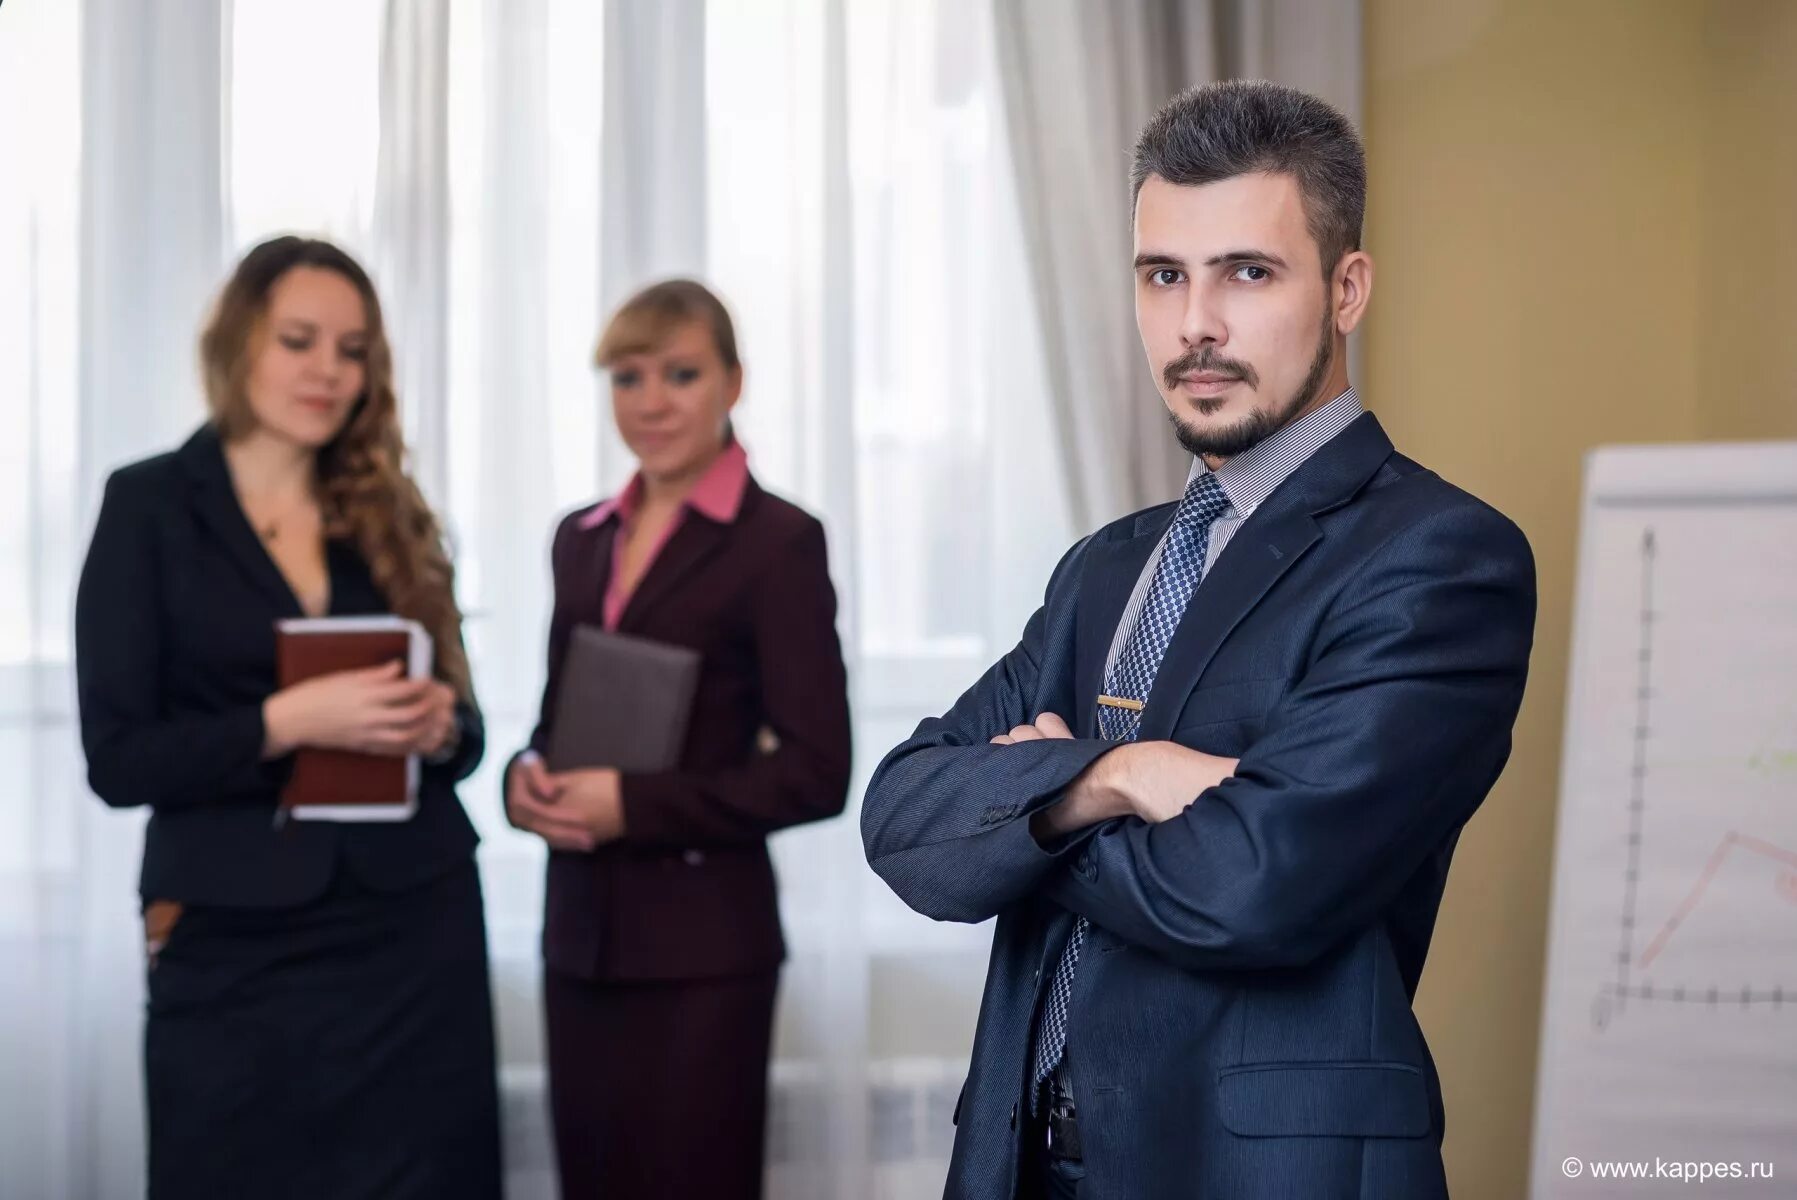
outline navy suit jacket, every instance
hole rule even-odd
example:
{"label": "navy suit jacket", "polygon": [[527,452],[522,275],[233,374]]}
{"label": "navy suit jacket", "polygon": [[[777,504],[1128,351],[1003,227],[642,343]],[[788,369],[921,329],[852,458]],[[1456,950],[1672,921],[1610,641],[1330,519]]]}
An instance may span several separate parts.
{"label": "navy suit jacket", "polygon": [[[1242,760],[1235,776],[1165,823],[1112,819],[1045,849],[1030,836],[1029,820],[1113,745],[1096,736],[1095,704],[1111,638],[1141,570],[1177,507],[1167,504],[1119,520],[1076,545],[1061,562],[1020,642],[941,717],[927,720],[877,768],[863,806],[862,829],[869,864],[911,907],[938,920],[997,921],[969,1076],[963,1093],[946,1196],[978,1200],[1012,1196],[1027,1132],[1026,1083],[1036,1012],[1076,913],[1092,922],[1072,987],[1068,1048],[1090,1193],[1131,1200],[1401,1198],[1445,1196],[1438,1079],[1411,1007],[1457,836],[1504,766],[1525,680],[1536,603],[1532,556],[1523,534],[1502,515],[1399,454],[1370,413],[1358,418],[1290,476],[1238,531],[1195,594],[1160,665],[1139,734]],[[987,740],[1048,710],[1068,718],[1076,737],[996,746]]]}

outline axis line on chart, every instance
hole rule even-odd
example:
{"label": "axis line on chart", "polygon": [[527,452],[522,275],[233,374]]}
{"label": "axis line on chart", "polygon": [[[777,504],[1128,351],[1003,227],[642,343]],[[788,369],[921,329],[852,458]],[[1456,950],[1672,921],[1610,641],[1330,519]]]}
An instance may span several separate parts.
{"label": "axis line on chart", "polygon": [[1653,526],[1644,528],[1641,544],[1641,593],[1638,628],[1636,715],[1629,809],[1629,832],[1616,981],[1611,991],[1619,1014],[1629,993],[1636,915],[1636,901],[1647,774],[1647,750],[1652,692],[1653,608],[1656,541]]}

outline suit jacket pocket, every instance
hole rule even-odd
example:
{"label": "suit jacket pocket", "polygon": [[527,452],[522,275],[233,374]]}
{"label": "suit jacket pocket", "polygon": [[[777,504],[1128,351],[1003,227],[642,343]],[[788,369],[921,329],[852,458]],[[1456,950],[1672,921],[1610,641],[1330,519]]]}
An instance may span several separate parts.
{"label": "suit jacket pocket", "polygon": [[166,900],[154,900],[146,903],[143,912],[147,964],[149,969],[154,970],[161,952],[166,946],[184,911],[184,906],[180,901]]}
{"label": "suit jacket pocket", "polygon": [[1270,1137],[1282,1136],[1421,1137],[1430,1133],[1431,1118],[1427,1087],[1421,1069],[1406,1063],[1377,1061],[1256,1063],[1221,1069],[1218,1079],[1218,1107],[1221,1121],[1230,1132],[1243,1136]]}
{"label": "suit jacket pocket", "polygon": [[1183,732],[1211,725],[1237,721],[1260,721],[1289,687],[1289,681],[1281,676],[1232,681],[1201,686],[1190,693],[1174,726],[1174,741]]}

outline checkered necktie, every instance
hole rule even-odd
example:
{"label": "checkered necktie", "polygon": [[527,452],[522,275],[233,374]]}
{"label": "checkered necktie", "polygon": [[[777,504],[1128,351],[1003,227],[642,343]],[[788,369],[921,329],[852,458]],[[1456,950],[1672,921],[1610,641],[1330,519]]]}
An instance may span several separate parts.
{"label": "checkered necktie", "polygon": [[[1105,691],[1108,696],[1146,701],[1167,646],[1203,574],[1211,526],[1229,507],[1229,500],[1211,472],[1203,472],[1187,485],[1138,619],[1105,679]],[[1043,1083],[1059,1065],[1065,1050],[1071,989],[1088,923],[1084,916],[1078,917],[1054,971],[1038,1027],[1031,1099],[1033,1105]],[[1141,711],[1101,704],[1098,713],[1099,732],[1108,741],[1133,741],[1138,735]]]}

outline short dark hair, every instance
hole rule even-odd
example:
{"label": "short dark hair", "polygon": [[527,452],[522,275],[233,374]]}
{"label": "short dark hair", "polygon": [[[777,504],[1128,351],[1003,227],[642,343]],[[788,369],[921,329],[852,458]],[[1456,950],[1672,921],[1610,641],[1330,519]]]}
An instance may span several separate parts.
{"label": "short dark hair", "polygon": [[1364,147],[1350,121],[1329,103],[1302,91],[1262,81],[1231,80],[1188,88],[1166,103],[1145,126],[1135,145],[1132,175],[1132,204],[1148,178],[1155,175],[1175,185],[1196,186],[1258,172],[1291,174],[1297,182],[1309,230],[1320,249],[1324,273],[1331,272],[1344,255],[1360,248],[1366,190]]}

